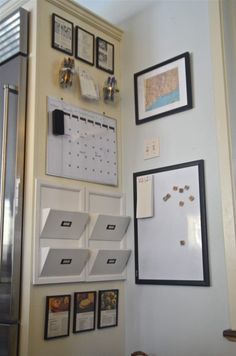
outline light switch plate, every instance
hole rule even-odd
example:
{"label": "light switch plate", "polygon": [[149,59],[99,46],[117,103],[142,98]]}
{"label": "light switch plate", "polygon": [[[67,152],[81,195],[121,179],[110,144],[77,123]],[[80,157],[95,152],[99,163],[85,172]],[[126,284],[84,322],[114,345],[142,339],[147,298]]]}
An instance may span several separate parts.
{"label": "light switch plate", "polygon": [[146,139],[144,142],[144,159],[149,159],[160,156],[160,146],[159,139],[157,138],[152,138],[150,139]]}

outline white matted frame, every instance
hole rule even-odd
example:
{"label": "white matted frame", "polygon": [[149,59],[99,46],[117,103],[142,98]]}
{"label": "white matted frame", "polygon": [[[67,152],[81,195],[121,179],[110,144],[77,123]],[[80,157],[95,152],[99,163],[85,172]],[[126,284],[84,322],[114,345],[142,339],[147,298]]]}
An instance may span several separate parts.
{"label": "white matted frame", "polygon": [[[204,161],[200,160],[136,173],[134,173],[134,204],[135,254],[136,284],[145,284],[182,285],[201,286],[209,286],[210,282],[209,277],[206,212],[204,178]],[[136,219],[137,198],[137,178],[148,175],[153,175],[153,183],[154,214],[152,218]]]}
{"label": "white matted frame", "polygon": [[48,180],[42,179],[36,179],[35,188],[35,220],[34,253],[33,276],[33,284],[63,283],[70,282],[85,281],[85,268],[80,275],[64,276],[41,276],[41,252],[43,248],[48,247],[54,249],[58,248],[83,249],[85,245],[85,231],[78,240],[48,239],[40,238],[42,227],[43,209],[48,208],[56,209],[60,210],[77,211],[77,212],[85,210],[85,189],[69,185],[55,184]]}

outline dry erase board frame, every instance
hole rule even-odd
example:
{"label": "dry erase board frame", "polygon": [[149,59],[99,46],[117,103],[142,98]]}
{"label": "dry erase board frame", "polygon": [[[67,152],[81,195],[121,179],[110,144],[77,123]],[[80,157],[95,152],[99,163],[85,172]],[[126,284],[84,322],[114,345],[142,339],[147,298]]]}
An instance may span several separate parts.
{"label": "dry erase board frame", "polygon": [[[206,210],[205,195],[204,172],[204,160],[199,160],[180,164],[139,172],[133,174],[134,193],[134,220],[135,242],[135,278],[136,284],[184,285],[199,286],[210,286],[208,252]],[[154,214],[152,218],[136,219],[137,195],[137,178],[146,175],[153,175]]]}

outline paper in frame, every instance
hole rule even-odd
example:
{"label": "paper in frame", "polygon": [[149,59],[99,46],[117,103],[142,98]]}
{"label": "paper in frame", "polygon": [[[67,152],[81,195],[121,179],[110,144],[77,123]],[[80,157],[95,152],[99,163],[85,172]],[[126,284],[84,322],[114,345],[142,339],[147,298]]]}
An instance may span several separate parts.
{"label": "paper in frame", "polygon": [[78,26],[76,26],[76,40],[75,57],[80,60],[88,64],[93,66],[94,64],[94,40],[95,36],[93,34]]}
{"label": "paper in frame", "polygon": [[161,63],[153,66],[134,74],[135,114],[137,125],[169,115],[184,111],[192,108],[192,95],[191,84],[190,61],[190,54],[187,52]]}
{"label": "paper in frame", "polygon": [[114,327],[118,325],[118,310],[119,294],[119,290],[117,289],[112,289],[108,290],[100,290],[98,296],[98,327],[99,329],[104,328]]}
{"label": "paper in frame", "polygon": [[96,41],[96,64],[97,68],[98,68],[112,74],[114,73],[114,45],[111,43],[97,36]]}
{"label": "paper in frame", "polygon": [[69,55],[73,55],[73,39],[74,27],[73,23],[55,14],[52,14],[52,47]]}
{"label": "paper in frame", "polygon": [[[209,286],[210,282],[209,273],[206,209],[204,179],[204,160],[199,160],[150,170],[141,172],[134,173],[134,211],[135,249],[135,276],[137,284],[187,285],[196,286]],[[136,215],[137,197],[137,181],[138,177],[153,174],[154,210],[154,217],[145,219],[137,219]]]}
{"label": "paper in frame", "polygon": [[70,315],[71,295],[56,295],[54,296],[47,296],[46,299],[45,325],[44,338],[45,340],[58,338],[62,337],[69,336]]}
{"label": "paper in frame", "polygon": [[91,331],[95,329],[96,307],[96,292],[94,291],[88,291],[86,292],[80,292],[74,293],[74,308],[73,329],[73,333],[78,333],[82,332]]}

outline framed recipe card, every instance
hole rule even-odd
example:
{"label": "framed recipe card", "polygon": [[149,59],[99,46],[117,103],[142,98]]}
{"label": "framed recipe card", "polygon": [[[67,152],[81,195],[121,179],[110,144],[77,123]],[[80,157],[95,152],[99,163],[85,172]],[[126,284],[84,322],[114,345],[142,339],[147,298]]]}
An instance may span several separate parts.
{"label": "framed recipe card", "polygon": [[96,64],[97,68],[98,68],[112,74],[114,73],[114,45],[99,37],[97,37],[96,40]]}
{"label": "framed recipe card", "polygon": [[74,28],[73,23],[53,13],[52,18],[52,46],[53,48],[63,52],[70,55],[73,55],[73,34]]}
{"label": "framed recipe card", "polygon": [[101,290],[99,291],[98,300],[98,327],[99,329],[104,328],[113,327],[118,325],[118,302],[119,290],[117,289],[114,289],[110,290]]}
{"label": "framed recipe card", "polygon": [[71,295],[57,295],[55,296],[47,296],[46,299],[45,329],[44,336],[45,340],[62,337],[69,335],[70,315]]}
{"label": "framed recipe card", "polygon": [[74,294],[74,308],[73,329],[73,333],[77,333],[81,332],[90,331],[95,329],[95,324],[96,302],[96,292],[94,291],[91,291],[87,292],[78,292]]}
{"label": "framed recipe card", "polygon": [[91,33],[77,26],[76,27],[76,42],[75,57],[80,60],[83,61],[88,64],[93,65],[94,65],[94,35]]}

